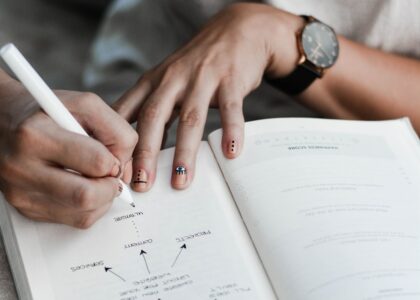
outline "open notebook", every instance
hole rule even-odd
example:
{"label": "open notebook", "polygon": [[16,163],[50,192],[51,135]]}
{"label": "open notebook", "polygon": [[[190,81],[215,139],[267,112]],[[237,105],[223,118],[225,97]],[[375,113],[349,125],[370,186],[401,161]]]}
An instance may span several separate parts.
{"label": "open notebook", "polygon": [[110,211],[89,230],[78,230],[62,225],[35,223],[24,218],[5,202],[1,201],[1,229],[20,298],[41,300],[58,299],[169,299],[173,300],[198,299],[222,300],[233,299],[341,300],[376,299],[420,299],[420,150],[418,138],[406,119],[378,122],[346,121],[311,119],[273,119],[247,123],[244,151],[238,159],[226,160],[220,150],[221,130],[209,135],[209,143],[203,142],[199,152],[195,179],[191,187],[184,191],[174,191],[169,186],[173,149],[161,151],[156,184],[150,193],[135,195],[136,209],[123,202],[115,202]]}

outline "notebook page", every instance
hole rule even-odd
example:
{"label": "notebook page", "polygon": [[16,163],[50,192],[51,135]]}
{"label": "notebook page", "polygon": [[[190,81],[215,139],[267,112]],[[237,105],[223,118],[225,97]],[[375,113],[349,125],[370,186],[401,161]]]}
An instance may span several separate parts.
{"label": "notebook page", "polygon": [[279,299],[352,299],[416,299],[420,297],[420,155],[417,138],[410,131],[404,120],[381,122],[367,122],[306,119],[274,119],[247,123],[245,147],[241,156],[233,161],[224,159],[220,149],[221,132],[212,133],[209,140],[251,236]]}
{"label": "notebook page", "polygon": [[109,213],[89,230],[77,230],[66,226],[31,222],[9,208],[30,287],[35,299],[155,299],[274,299],[272,290],[240,218],[218,167],[207,143],[202,143],[198,158],[195,181],[190,188],[184,191],[175,191],[170,188],[170,173],[173,155],[173,149],[161,152],[158,178],[151,192],[144,194],[135,194],[136,208],[132,208],[124,202],[115,202]]}

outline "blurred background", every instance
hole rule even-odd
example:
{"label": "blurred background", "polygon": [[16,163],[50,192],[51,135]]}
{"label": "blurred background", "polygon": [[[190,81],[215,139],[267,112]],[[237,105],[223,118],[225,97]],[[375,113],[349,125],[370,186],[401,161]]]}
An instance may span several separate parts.
{"label": "blurred background", "polygon": [[[46,81],[50,85],[55,88],[65,89],[82,90],[82,73],[89,55],[89,50],[109,0],[18,0],[0,0],[0,46],[12,41],[17,46]],[[3,61],[0,65],[4,69]]]}
{"label": "blurred background", "polygon": [[[103,61],[108,53],[118,56],[117,47],[129,55],[131,47],[140,46],[144,61],[137,57],[128,59],[120,58],[113,66],[113,72],[103,74],[107,79],[100,84],[92,84],[90,91],[97,93],[107,102],[111,103],[133,84],[142,72],[152,67],[191,38],[210,16],[231,2],[238,2],[238,0],[197,0],[191,1],[169,0],[15,0],[0,0],[0,46],[13,41],[51,88],[83,91],[87,88],[81,81],[86,79],[86,69],[88,62],[92,63],[94,57],[97,61]],[[313,116],[313,114],[291,99],[287,98],[277,90],[265,84],[250,96],[244,104],[245,116],[247,120],[286,116]],[[220,127],[218,111],[210,109],[204,137],[210,132]],[[175,145],[176,122],[169,131],[166,147]],[[117,4],[135,7],[119,13],[114,10]],[[95,36],[101,31],[101,48],[93,47]],[[200,12],[201,1],[213,9],[208,12]],[[105,68],[96,72],[108,72]],[[0,67],[6,68],[1,60]],[[130,44],[134,39],[138,42]],[[133,62],[137,59],[142,62]]]}

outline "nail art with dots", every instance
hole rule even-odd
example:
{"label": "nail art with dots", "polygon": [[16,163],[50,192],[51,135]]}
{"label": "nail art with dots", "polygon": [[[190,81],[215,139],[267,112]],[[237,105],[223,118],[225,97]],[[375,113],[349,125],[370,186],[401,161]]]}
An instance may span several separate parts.
{"label": "nail art with dots", "polygon": [[132,181],[134,185],[143,186],[147,185],[148,176],[146,171],[142,169],[140,169],[133,177],[133,181]]}
{"label": "nail art with dots", "polygon": [[238,146],[236,142],[234,141],[236,140],[233,140],[229,142],[227,146],[228,150],[227,148],[229,154],[235,154],[237,152],[237,148]]}

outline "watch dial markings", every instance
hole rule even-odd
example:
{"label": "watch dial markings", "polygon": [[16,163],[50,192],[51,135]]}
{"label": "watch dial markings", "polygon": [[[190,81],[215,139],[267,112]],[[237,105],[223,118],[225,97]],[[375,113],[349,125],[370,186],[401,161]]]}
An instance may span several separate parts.
{"label": "watch dial markings", "polygon": [[310,23],[304,28],[302,35],[302,45],[305,53],[309,61],[310,61],[318,67],[326,68],[332,66],[337,58],[338,54],[338,45],[336,37],[332,29],[326,25],[317,21]]}

